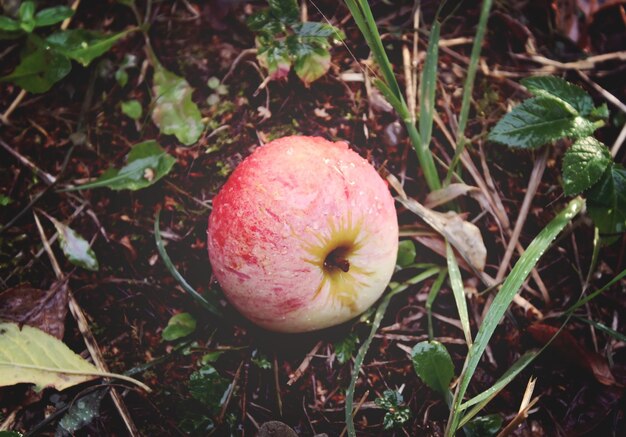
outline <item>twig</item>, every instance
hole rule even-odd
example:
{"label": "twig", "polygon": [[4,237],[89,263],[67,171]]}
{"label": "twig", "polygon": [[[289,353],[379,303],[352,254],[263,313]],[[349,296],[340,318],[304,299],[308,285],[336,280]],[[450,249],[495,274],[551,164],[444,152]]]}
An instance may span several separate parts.
{"label": "twig", "polygon": [[273,368],[275,387],[277,400],[277,404],[279,411],[280,416],[283,417],[283,405],[280,387],[278,367],[278,363],[276,354],[274,354],[273,364]]}
{"label": "twig", "polygon": [[[546,166],[549,148],[545,146],[543,153],[535,162],[530,178],[527,190],[514,227],[512,234],[495,279],[497,283],[503,279],[522,230],[529,212],[532,201],[536,193]],[[549,296],[543,296],[546,298],[549,302]]]}
{"label": "twig", "polygon": [[[103,372],[110,373],[106,365],[99,347],[92,333],[85,315],[70,289],[68,287],[69,303],[69,307],[77,323],[91,357],[98,370]],[[110,393],[113,401],[129,432],[132,437],[139,437],[140,435],[118,391],[112,388]],[[62,279],[65,277],[55,256],[51,248],[38,216],[34,211],[33,213],[34,219],[42,241],[57,279]]]}
{"label": "twig", "polygon": [[39,177],[48,185],[52,184],[56,182],[56,178],[50,174],[41,169],[35,164],[27,158],[15,150],[8,144],[0,138],[0,146],[6,150],[10,154],[18,160],[32,171]]}
{"label": "twig", "polygon": [[[370,391],[371,390],[366,390],[366,391],[360,399],[353,411],[352,413],[352,417],[354,418],[365,402],[365,401],[369,395]],[[347,431],[347,426],[344,426],[344,427],[339,437],[343,437]]]}
{"label": "twig", "polygon": [[612,104],[620,110],[626,115],[626,105],[619,100],[619,99],[596,83],[589,78],[583,71],[577,70],[577,72],[581,78],[585,81],[605,98],[608,102]]}
{"label": "twig", "polygon": [[619,51],[617,52],[607,53],[595,56],[591,56],[583,60],[568,62],[565,63],[553,60],[543,56],[533,55],[512,54],[512,57],[524,60],[528,60],[557,69],[572,70],[590,70],[595,68],[596,64],[613,60],[618,61],[626,61],[626,51]]}
{"label": "twig", "polygon": [[19,105],[25,97],[27,93],[23,88],[4,113],[0,117],[0,122],[3,124],[9,124],[9,119],[11,115],[14,111]]}
{"label": "twig", "polygon": [[302,362],[296,370],[290,377],[287,383],[290,386],[294,384],[304,373],[309,366],[312,359],[322,345],[324,343],[320,340],[306,356]]}
{"label": "twig", "polygon": [[621,147],[626,139],[626,122],[623,126],[621,131],[611,148],[611,154],[614,159],[617,155]]}

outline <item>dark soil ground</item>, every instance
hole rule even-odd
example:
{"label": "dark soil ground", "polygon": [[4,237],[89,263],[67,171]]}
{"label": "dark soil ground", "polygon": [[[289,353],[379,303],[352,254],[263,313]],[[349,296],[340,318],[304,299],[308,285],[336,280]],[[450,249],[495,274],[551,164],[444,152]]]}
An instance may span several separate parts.
{"label": "dark soil ground", "polygon": [[[332,70],[307,88],[294,74],[257,91],[265,76],[252,53],[234,61],[244,50],[254,48],[254,37],[244,20],[265,2],[216,1],[153,1],[149,36],[155,52],[165,67],[188,80],[208,127],[198,143],[188,148],[160,133],[148,116],[136,123],[121,113],[119,102],[137,98],[146,109],[150,106],[152,69],[146,65],[145,41],[139,32],[132,33],[86,69],[75,64],[71,74],[45,94],[27,95],[0,130],[0,193],[12,202],[0,208],[0,291],[0,301],[25,288],[53,290],[58,278],[43,247],[33,213],[39,216],[48,239],[56,232],[42,212],[67,222],[92,244],[101,266],[95,274],[69,264],[55,243],[52,247],[72,295],[84,313],[109,370],[121,373],[144,366],[134,375],[154,389],[152,394],[115,384],[139,435],[256,435],[259,426],[270,419],[284,421],[300,435],[340,436],[344,428],[344,400],[353,362],[338,363],[333,346],[353,331],[363,340],[370,326],[357,320],[325,331],[301,335],[277,335],[252,326],[228,305],[212,277],[206,248],[206,227],[212,199],[233,169],[262,142],[295,133],[345,140],[374,165],[402,178],[406,192],[422,203],[427,193],[413,150],[394,113],[381,110],[361,82],[345,82],[343,72],[361,72],[368,50],[343,4],[323,0],[308,4],[309,20],[321,21],[319,10],[346,33],[345,45],[332,48]],[[528,96],[517,81],[533,74],[556,74],[584,87],[599,105],[607,100],[590,81],[625,102],[624,62],[610,59],[578,70],[564,63],[626,49],[624,2],[614,1],[598,11],[574,13],[582,35],[574,42],[564,32],[565,2],[533,1],[494,2],[475,86],[468,130],[470,156],[483,178],[490,179],[513,226],[516,220],[538,152],[515,152],[484,140],[485,135],[510,106]],[[537,378],[534,396],[541,396],[515,434],[527,436],[625,435],[626,348],[623,341],[572,318],[560,340],[511,383],[485,410],[509,422],[516,414],[529,377]],[[438,436],[443,434],[449,411],[444,401],[417,378],[405,349],[428,337],[424,304],[433,279],[394,297],[366,358],[354,401],[364,400],[354,418],[358,435]],[[546,303],[532,279],[521,294],[545,316],[543,322],[514,304],[500,325],[469,389],[473,395],[490,386],[522,353],[542,345],[562,321],[561,315],[580,295],[593,250],[593,228],[584,216],[570,225],[537,266],[551,300]],[[432,150],[446,164],[454,152],[445,131],[454,132],[480,3],[467,1],[443,10],[449,17],[442,28],[436,108],[443,124],[435,126]],[[67,193],[57,189],[99,175],[111,165],[120,166],[131,145],[154,138],[178,161],[170,174],[151,187],[137,191],[113,191],[103,188]],[[50,388],[37,395],[25,384],[0,389],[0,424],[30,435],[53,435],[65,407],[97,381],[58,392]],[[564,142],[549,150],[547,167],[519,239],[524,248],[567,202],[559,178]],[[372,6],[396,73],[403,80],[401,47],[412,38],[412,2],[373,1]],[[446,283],[433,306],[435,337],[448,347],[459,375],[466,351],[451,290]],[[135,24],[134,16],[125,5],[112,0],[80,4],[71,26],[117,32]],[[195,290],[220,297],[226,320],[219,321],[198,306],[172,276],[157,253],[153,228],[156,210],[161,209],[161,228],[173,263]],[[494,277],[506,247],[495,219],[470,198],[459,198],[458,206],[481,230],[488,251],[487,272]],[[624,333],[626,310],[623,281],[587,306],[580,316]],[[105,396],[96,419],[75,434],[95,436],[128,435],[128,430],[110,396]],[[602,250],[589,289],[597,289],[625,268],[623,235]],[[401,389],[412,418],[395,430],[383,430],[384,411],[372,402],[387,389]],[[199,322],[192,336],[170,343],[160,336],[171,316],[189,311]],[[64,310],[55,314],[65,329],[64,342],[77,352],[89,356],[74,316]],[[466,286],[477,290],[467,298],[474,332],[489,293],[480,294],[485,287],[465,271]],[[610,103],[611,118],[596,136],[611,147],[624,124],[624,114]],[[12,71],[19,57],[19,45],[0,40],[0,75]],[[229,92],[215,105],[207,104],[209,77],[223,78],[232,69],[225,81]],[[137,67],[129,69],[129,84],[121,88],[112,75],[128,54],[138,57]],[[399,207],[402,230],[432,232],[417,218]],[[9,83],[0,83],[0,109],[6,110],[21,91]],[[60,178],[53,188],[6,149],[29,159],[40,170]],[[417,242],[418,261],[445,265],[445,258]],[[212,357],[219,376],[190,381],[190,377]],[[438,2],[423,2],[421,26],[430,28]],[[540,55],[561,65],[531,60],[531,47]],[[302,375],[287,383],[311,351]],[[272,117],[264,119],[258,107],[268,108]],[[419,50],[424,53],[428,39],[422,34]],[[609,371],[613,383],[598,375]],[[476,183],[463,169],[467,184]],[[615,159],[624,161],[624,148]]]}

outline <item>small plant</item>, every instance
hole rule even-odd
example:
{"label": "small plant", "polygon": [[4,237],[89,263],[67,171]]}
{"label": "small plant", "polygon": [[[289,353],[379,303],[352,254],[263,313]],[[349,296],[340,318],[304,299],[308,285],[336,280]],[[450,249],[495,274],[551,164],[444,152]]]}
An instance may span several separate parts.
{"label": "small plant", "polygon": [[10,38],[15,39],[25,37],[25,45],[22,51],[19,65],[8,75],[0,78],[1,82],[12,82],[27,91],[34,93],[43,93],[47,91],[57,82],[64,78],[71,70],[71,60],[75,60],[84,66],[89,65],[93,60],[106,52],[120,39],[132,30],[109,34],[82,29],[62,30],[43,37],[37,35],[34,31],[39,28],[54,25],[72,16],[73,12],[71,8],[64,6],[51,7],[36,12],[35,1],[26,1],[21,4],[16,18],[5,16],[0,16],[0,38]]}
{"label": "small plant", "polygon": [[269,7],[251,16],[248,21],[248,25],[252,31],[256,32],[257,59],[262,66],[267,69],[272,79],[280,79],[286,77],[292,66],[300,79],[306,84],[313,82],[325,74],[330,67],[331,57],[329,51],[333,39],[339,39],[343,37],[341,31],[329,24],[314,22],[300,22],[299,9],[296,0],[269,0]]}
{"label": "small plant", "polygon": [[546,144],[568,137],[574,141],[563,157],[562,176],[565,195],[577,195],[582,193],[586,195],[588,212],[602,236],[611,236],[626,231],[626,169],[613,161],[610,151],[605,145],[591,136],[595,130],[604,125],[604,120],[608,118],[608,110],[605,104],[595,108],[592,98],[583,89],[557,77],[551,76],[528,77],[520,82],[535,96],[522,102],[500,120],[489,134],[489,139],[509,146],[513,148],[534,149]]}
{"label": "small plant", "polygon": [[402,394],[396,390],[386,390],[381,397],[375,398],[375,404],[387,411],[384,417],[383,422],[384,429],[391,429],[395,427],[400,426],[406,422],[410,417],[410,410],[407,406],[403,406],[404,402]]}

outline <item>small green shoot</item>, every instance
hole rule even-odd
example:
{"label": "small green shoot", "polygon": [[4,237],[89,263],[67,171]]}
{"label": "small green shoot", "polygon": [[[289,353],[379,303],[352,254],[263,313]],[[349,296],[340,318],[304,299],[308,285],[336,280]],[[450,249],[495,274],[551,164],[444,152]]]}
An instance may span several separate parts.
{"label": "small green shoot", "polygon": [[123,114],[136,121],[140,119],[142,115],[143,111],[141,104],[138,100],[132,100],[126,101],[121,103],[121,110]]}
{"label": "small green shoot", "polygon": [[305,84],[309,84],[323,76],[330,67],[331,56],[329,50],[334,39],[342,39],[343,35],[340,30],[329,24],[316,22],[301,22],[299,16],[299,8],[296,0],[269,0],[269,8],[260,11],[250,17],[248,21],[249,28],[256,33],[257,57],[259,63],[269,72],[271,79],[280,79],[286,77],[292,66],[298,76]]}
{"label": "small green shoot", "polygon": [[404,400],[402,394],[396,390],[385,390],[382,396],[375,399],[375,404],[387,411],[383,419],[383,426],[386,430],[401,426],[406,422],[407,422],[411,415],[410,409],[404,405]]}

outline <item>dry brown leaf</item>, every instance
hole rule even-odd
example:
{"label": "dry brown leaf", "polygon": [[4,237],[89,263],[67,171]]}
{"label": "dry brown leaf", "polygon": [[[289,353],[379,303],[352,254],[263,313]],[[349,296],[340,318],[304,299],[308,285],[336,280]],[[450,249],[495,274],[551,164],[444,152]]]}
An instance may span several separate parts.
{"label": "dry brown leaf", "polygon": [[0,294],[0,320],[17,323],[21,325],[25,324],[39,329],[59,339],[63,339],[65,324],[65,319],[68,307],[68,297],[67,280],[62,280],[54,283],[49,290],[42,290],[23,285],[9,289]]}
{"label": "dry brown leaf", "polygon": [[424,206],[431,209],[447,203],[459,197],[472,192],[480,192],[479,188],[460,183],[452,183],[446,187],[430,192],[425,199]]}

